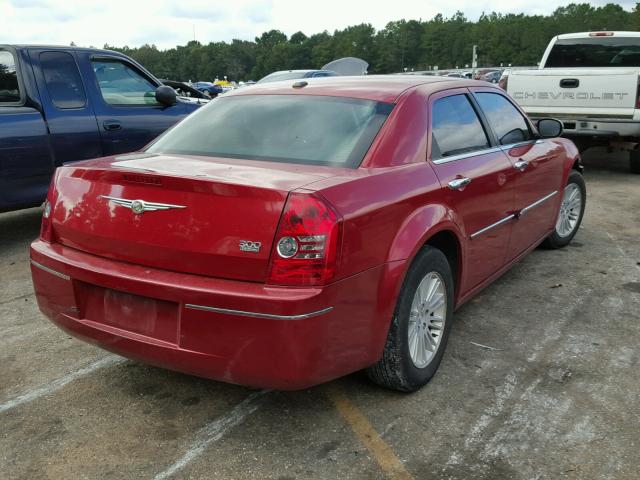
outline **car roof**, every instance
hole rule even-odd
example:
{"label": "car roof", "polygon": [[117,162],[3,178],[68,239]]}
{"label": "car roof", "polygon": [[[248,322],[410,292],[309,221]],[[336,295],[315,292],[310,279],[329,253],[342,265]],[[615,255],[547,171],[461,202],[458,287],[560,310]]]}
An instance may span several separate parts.
{"label": "car roof", "polygon": [[121,53],[116,51],[95,48],[89,47],[67,46],[61,45],[39,44],[2,44],[1,46],[5,46],[14,48],[19,49],[49,49],[53,50],[74,51],[89,51],[93,53],[104,54],[106,53],[121,56],[125,56]]}
{"label": "car roof", "polygon": [[[448,77],[408,75],[368,75],[364,76],[341,76],[288,80],[254,85],[249,89],[243,89],[228,93],[225,97],[240,95],[272,95],[293,94],[346,97],[366,99],[388,103],[393,103],[406,90],[422,85],[431,86],[433,92],[449,88],[472,86],[478,86],[478,81]],[[302,87],[295,88],[294,83],[299,85],[302,80],[307,84]]]}
{"label": "car roof", "polygon": [[317,71],[318,70],[310,69],[298,69],[296,70],[288,70],[276,71],[271,73],[265,76],[267,76],[288,73],[304,73]]}

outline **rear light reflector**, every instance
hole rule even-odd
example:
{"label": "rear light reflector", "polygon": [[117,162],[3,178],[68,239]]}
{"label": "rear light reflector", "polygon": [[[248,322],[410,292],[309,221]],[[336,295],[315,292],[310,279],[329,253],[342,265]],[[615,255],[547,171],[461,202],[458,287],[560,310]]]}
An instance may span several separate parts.
{"label": "rear light reflector", "polygon": [[53,241],[52,217],[57,195],[55,188],[55,174],[54,177],[51,181],[45,202],[43,204],[43,210],[40,234],[40,239],[49,243]]}
{"label": "rear light reflector", "polygon": [[341,219],[336,211],[326,200],[312,193],[293,192],[289,195],[277,230],[269,268],[268,283],[276,285],[299,286],[315,286],[328,284],[336,274],[341,227]]}

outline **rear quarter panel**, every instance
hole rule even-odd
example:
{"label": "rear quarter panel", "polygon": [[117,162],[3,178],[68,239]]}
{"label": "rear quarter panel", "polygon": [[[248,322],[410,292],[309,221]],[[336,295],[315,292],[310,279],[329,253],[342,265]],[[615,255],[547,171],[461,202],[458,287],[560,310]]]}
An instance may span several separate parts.
{"label": "rear quarter panel", "polygon": [[443,230],[450,230],[458,237],[459,243],[462,237],[455,214],[441,200],[441,185],[427,159],[427,95],[413,89],[403,95],[368,154],[363,165],[349,176],[342,175],[321,181],[307,187],[317,191],[336,207],[343,217],[343,236],[338,280],[385,264],[384,272],[377,287],[376,303],[379,316],[374,321],[382,334],[379,347],[382,349],[397,297],[407,270],[416,254],[430,237]]}

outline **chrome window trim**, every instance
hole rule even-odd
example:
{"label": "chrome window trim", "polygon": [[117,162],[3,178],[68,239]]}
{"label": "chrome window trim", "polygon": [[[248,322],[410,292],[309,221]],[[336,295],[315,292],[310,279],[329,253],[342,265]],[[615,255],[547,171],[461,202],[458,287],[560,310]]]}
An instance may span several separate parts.
{"label": "chrome window trim", "polygon": [[329,307],[316,311],[304,314],[294,315],[280,315],[236,310],[214,307],[192,304],[185,304],[185,308],[195,310],[207,311],[212,312],[232,315],[248,317],[269,319],[278,320],[300,320],[315,317],[331,311],[334,307]]}
{"label": "chrome window trim", "polygon": [[63,274],[43,265],[33,260],[30,260],[30,263],[34,266],[50,274],[62,279],[70,281],[71,279],[72,278],[67,275]]}
{"label": "chrome window trim", "polygon": [[479,150],[477,150],[447,157],[443,157],[438,159],[432,160],[433,163],[438,165],[464,159],[475,156],[498,152],[533,144],[543,143],[543,140],[537,139],[531,139],[530,141],[518,142],[510,144],[497,146]]}
{"label": "chrome window trim", "polygon": [[493,153],[501,151],[501,147],[490,147],[490,148],[479,150],[475,150],[470,152],[466,152],[461,154],[444,157],[438,159],[432,160],[435,165],[443,164],[455,161],[464,159],[475,156]]}
{"label": "chrome window trim", "polygon": [[558,191],[554,191],[531,204],[522,209],[518,215],[519,217],[523,215],[527,212],[539,206],[551,198],[558,194]]}
{"label": "chrome window trim", "polygon": [[485,233],[507,222],[516,218],[516,214],[510,214],[510,215],[486,227],[485,227],[478,231],[470,235],[470,238],[473,239],[480,235]]}

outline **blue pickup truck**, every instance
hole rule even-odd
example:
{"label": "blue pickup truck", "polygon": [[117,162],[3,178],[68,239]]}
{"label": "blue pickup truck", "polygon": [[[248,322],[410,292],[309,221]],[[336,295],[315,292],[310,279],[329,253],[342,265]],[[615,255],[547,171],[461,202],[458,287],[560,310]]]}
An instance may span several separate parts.
{"label": "blue pickup truck", "polygon": [[138,150],[168,128],[200,106],[199,102],[178,97],[173,89],[164,85],[140,65],[128,57],[117,52],[86,48],[14,45],[0,45],[0,212],[39,205],[44,200],[50,179],[56,167],[64,163]]}

